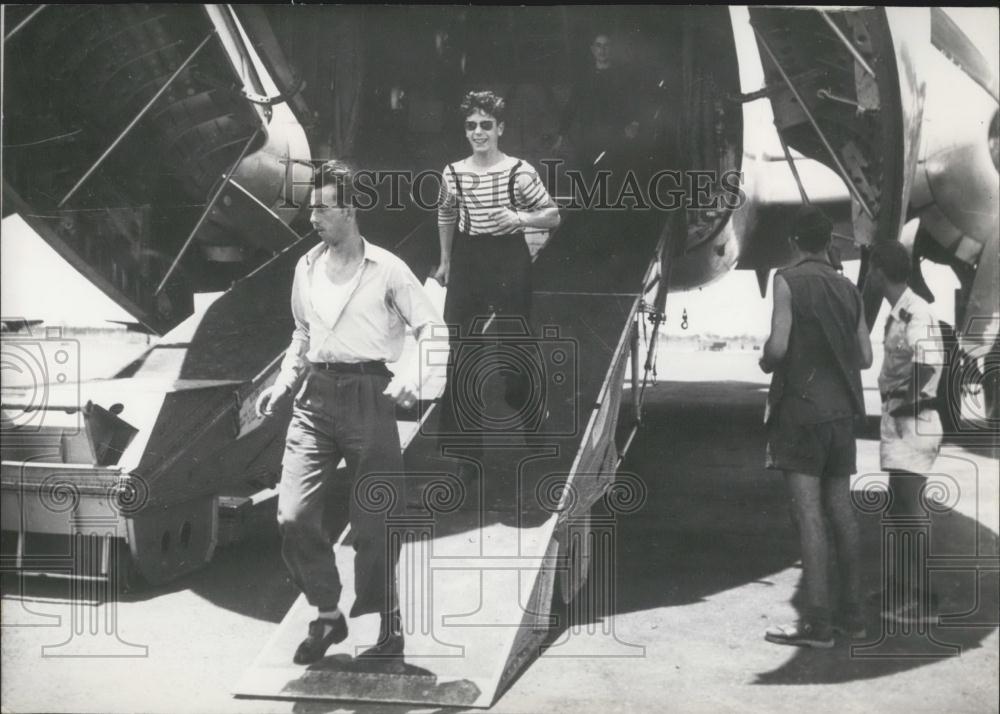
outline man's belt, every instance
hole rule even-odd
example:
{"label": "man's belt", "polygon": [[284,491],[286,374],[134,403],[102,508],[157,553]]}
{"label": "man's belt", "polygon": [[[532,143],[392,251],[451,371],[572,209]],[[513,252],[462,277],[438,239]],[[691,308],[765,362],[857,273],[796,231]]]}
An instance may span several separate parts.
{"label": "man's belt", "polygon": [[311,362],[310,365],[317,370],[327,371],[345,374],[355,374],[384,376],[391,377],[392,373],[383,361],[366,361],[353,363],[339,362]]}
{"label": "man's belt", "polygon": [[[939,409],[941,405],[939,398],[927,397],[923,397],[912,403],[904,403],[890,412],[889,416],[913,416],[921,412],[926,409]],[[882,395],[882,403],[884,404],[891,399],[898,399],[909,400],[911,396],[911,392],[907,389],[897,389]]]}
{"label": "man's belt", "polygon": [[902,389],[898,389],[885,393],[881,394],[881,401],[884,403],[891,399],[908,399],[911,395],[911,391],[904,388]]}

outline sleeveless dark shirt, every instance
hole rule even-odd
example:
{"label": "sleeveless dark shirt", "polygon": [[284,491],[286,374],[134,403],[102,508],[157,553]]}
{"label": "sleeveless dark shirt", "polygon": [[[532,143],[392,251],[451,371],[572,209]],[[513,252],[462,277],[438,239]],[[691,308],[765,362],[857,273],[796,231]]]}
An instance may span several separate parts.
{"label": "sleeveless dark shirt", "polygon": [[856,334],[863,308],[860,294],[856,287],[827,263],[814,259],[807,259],[792,267],[778,271],[790,288],[793,318],[787,353],[783,362],[774,374],[769,397],[771,404],[776,404],[780,418],[803,424],[820,423],[865,413],[860,374],[860,356]]}

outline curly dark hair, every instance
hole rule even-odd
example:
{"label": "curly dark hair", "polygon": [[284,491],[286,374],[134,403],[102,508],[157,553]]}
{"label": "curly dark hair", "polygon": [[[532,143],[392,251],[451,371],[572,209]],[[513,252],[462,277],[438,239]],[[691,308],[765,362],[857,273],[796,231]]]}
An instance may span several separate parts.
{"label": "curly dark hair", "polygon": [[818,252],[824,250],[831,241],[832,223],[823,212],[812,206],[805,206],[800,209],[795,217],[793,225],[793,236],[803,250],[811,252]]}
{"label": "curly dark hair", "polygon": [[459,107],[463,117],[467,117],[477,110],[485,114],[493,116],[498,123],[503,122],[506,106],[504,98],[493,92],[488,91],[471,91],[466,94]]}

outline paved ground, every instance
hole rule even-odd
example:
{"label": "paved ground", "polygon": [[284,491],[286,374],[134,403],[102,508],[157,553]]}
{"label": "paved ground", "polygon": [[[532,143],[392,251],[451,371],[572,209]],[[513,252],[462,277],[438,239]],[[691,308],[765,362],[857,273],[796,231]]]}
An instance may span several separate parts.
{"label": "paved ground", "polygon": [[[917,638],[886,637],[880,647],[852,654],[847,644],[828,651],[807,651],[767,644],[761,635],[769,623],[791,621],[799,573],[795,535],[786,509],[780,476],[762,469],[763,433],[761,421],[764,380],[755,367],[754,352],[663,354],[660,384],[648,390],[647,422],[625,466],[646,484],[646,502],[640,510],[616,520],[615,584],[599,617],[567,613],[548,650],[522,674],[492,708],[496,712],[793,711],[988,712],[998,710],[998,571],[973,568],[995,562],[998,551],[998,453],[948,446],[937,464],[942,499],[955,506],[930,522],[930,555],[954,569],[931,572],[932,582],[951,618]],[[254,539],[220,551],[211,566],[164,589],[127,596],[112,613],[89,607],[72,609],[49,599],[64,592],[32,585],[23,598],[15,581],[3,581],[3,711],[170,712],[426,712],[412,707],[233,699],[227,694],[296,597],[281,565],[275,529],[264,524]],[[878,514],[864,516],[865,587],[878,590],[882,529]],[[877,472],[877,441],[861,440],[857,490],[885,480]],[[868,614],[872,642],[887,634],[874,606]],[[118,632],[118,639],[101,634],[104,627]]]}

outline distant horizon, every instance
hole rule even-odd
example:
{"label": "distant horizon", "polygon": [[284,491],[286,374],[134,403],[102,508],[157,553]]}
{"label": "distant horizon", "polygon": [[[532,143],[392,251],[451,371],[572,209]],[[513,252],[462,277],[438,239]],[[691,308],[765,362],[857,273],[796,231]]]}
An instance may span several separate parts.
{"label": "distant horizon", "polygon": [[[53,249],[16,213],[2,220],[1,260],[3,279],[0,283],[0,316],[5,320],[22,319],[43,320],[46,325],[70,328],[114,328],[115,322],[138,323],[137,319],[92,284]],[[671,294],[668,299],[666,320],[661,327],[662,334],[680,338],[695,336],[726,338],[764,339],[770,331],[772,270],[767,297],[761,298],[756,276],[752,271],[733,270],[707,287]],[[948,267],[924,261],[924,276],[938,299],[932,307],[939,318],[951,322],[954,309],[954,290],[959,283]],[[844,275],[856,282],[861,261],[849,260],[844,263]],[[888,311],[884,303],[878,319],[872,329],[872,335],[881,335],[880,327]],[[216,294],[198,294],[201,300],[212,300]],[[276,304],[276,309],[284,309],[286,303]],[[51,285],[59,285],[58,292],[51,290]],[[904,232],[916,226],[908,224]]]}

